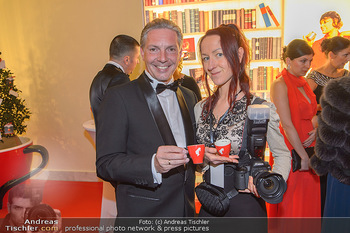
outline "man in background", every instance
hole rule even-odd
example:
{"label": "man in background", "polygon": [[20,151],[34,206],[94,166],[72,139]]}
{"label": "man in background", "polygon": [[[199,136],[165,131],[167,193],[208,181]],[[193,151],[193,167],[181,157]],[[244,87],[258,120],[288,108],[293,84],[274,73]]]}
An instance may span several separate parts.
{"label": "man in background", "polygon": [[130,81],[129,76],[135,68],[139,62],[140,48],[139,50],[140,45],[133,37],[126,35],[117,35],[112,41],[110,45],[109,54],[109,61],[104,67],[101,71],[99,71],[92,82],[90,89],[90,102],[93,114],[96,122],[97,117],[96,116],[99,105],[107,88],[113,86],[120,85],[126,83]]}
{"label": "man in background", "polygon": [[[90,89],[90,102],[95,122],[97,121],[97,111],[105,93],[108,88],[130,82],[129,76],[133,71],[138,63],[139,63],[140,47],[139,43],[132,37],[127,35],[117,35],[111,42],[109,50],[109,61],[100,72],[99,71],[92,82]],[[107,182],[103,182],[103,194],[101,210],[101,225],[109,226],[110,218],[115,218],[117,213],[114,192],[114,188]]]}

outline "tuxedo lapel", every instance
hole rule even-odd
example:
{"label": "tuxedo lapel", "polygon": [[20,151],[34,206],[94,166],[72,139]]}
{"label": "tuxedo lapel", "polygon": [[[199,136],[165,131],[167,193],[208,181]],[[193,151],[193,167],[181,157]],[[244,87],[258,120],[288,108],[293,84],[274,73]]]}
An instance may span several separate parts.
{"label": "tuxedo lapel", "polygon": [[144,72],[137,80],[139,86],[143,93],[151,113],[156,124],[159,132],[163,140],[165,145],[176,145],[176,142],[172,133],[172,132],[165,115],[158,99],[154,90],[147,79],[146,75]]}
{"label": "tuxedo lapel", "polygon": [[[191,145],[194,144],[194,130],[192,126],[192,123],[189,111],[185,99],[181,90],[180,87],[179,87],[176,92],[176,94],[180,108],[181,113],[183,121],[186,139],[186,143],[187,145]],[[182,171],[184,168],[185,172],[185,175],[184,173],[185,179],[185,183],[191,173],[192,172],[188,172],[188,169],[192,169],[191,168],[193,165],[191,159],[190,161],[190,162],[191,165],[189,167],[187,163],[184,167],[179,167]]]}
{"label": "tuxedo lapel", "polygon": [[186,144],[189,145],[193,144],[194,142],[194,135],[191,118],[189,112],[185,99],[180,88],[178,88],[176,92],[177,97],[179,104],[183,120],[185,132],[186,140]]}

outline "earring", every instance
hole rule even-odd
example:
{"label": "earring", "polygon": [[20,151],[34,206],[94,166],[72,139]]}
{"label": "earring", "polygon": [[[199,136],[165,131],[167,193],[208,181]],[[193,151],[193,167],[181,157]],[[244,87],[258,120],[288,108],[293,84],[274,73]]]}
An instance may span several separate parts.
{"label": "earring", "polygon": [[290,64],[287,65],[287,70],[290,70]]}

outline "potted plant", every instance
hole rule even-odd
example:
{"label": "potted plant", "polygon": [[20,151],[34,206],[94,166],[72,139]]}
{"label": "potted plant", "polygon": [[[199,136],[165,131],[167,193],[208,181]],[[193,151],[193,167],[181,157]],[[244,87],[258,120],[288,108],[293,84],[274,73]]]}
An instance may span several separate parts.
{"label": "potted plant", "polygon": [[27,125],[24,122],[30,118],[31,113],[25,105],[25,100],[21,99],[19,95],[21,92],[15,85],[13,73],[5,67],[5,62],[0,58],[0,150],[12,147],[21,144],[20,141],[16,135],[20,135],[25,133]]}
{"label": "potted plant", "polygon": [[[25,100],[21,99],[19,95],[21,92],[14,83],[14,77],[11,71],[5,67],[5,62],[0,58],[0,209],[7,204],[5,193],[14,186],[28,179],[45,167],[48,161],[48,152],[44,147],[37,145],[33,145],[33,142],[29,138],[16,136],[25,133],[27,125],[24,122],[30,118],[31,113],[25,105]],[[31,171],[32,152],[38,152],[42,157],[42,161],[38,168]],[[5,202],[2,201],[5,196]]]}

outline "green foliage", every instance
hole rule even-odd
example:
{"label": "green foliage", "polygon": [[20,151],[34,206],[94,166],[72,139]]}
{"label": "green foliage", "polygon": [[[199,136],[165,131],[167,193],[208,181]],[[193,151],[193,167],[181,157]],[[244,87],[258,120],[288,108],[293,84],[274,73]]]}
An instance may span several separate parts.
{"label": "green foliage", "polygon": [[25,133],[27,125],[25,124],[25,120],[29,120],[31,113],[25,105],[25,100],[21,99],[20,96],[17,97],[9,93],[11,89],[19,94],[22,92],[14,85],[14,81],[11,83],[6,79],[12,77],[11,71],[7,69],[0,69],[0,99],[2,99],[2,102],[0,106],[0,132],[3,137],[11,136],[13,135],[4,135],[4,126],[8,123],[13,123],[14,134],[19,134]]}

